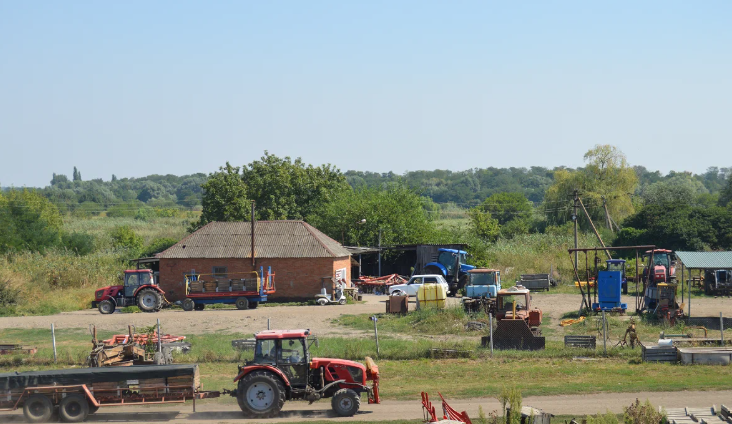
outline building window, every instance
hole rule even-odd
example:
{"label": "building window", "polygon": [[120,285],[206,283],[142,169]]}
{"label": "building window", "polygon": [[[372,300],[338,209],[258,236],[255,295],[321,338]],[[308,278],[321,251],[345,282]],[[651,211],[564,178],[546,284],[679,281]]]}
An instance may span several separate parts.
{"label": "building window", "polygon": [[216,278],[227,278],[227,267],[219,266],[215,267],[213,267],[213,277]]}

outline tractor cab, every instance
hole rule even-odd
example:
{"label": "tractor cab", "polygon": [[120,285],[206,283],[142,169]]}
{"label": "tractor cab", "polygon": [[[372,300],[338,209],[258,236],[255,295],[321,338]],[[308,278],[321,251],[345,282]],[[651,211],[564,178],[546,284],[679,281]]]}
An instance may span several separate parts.
{"label": "tractor cab", "polygon": [[[264,418],[277,415],[286,400],[305,400],[313,402],[323,398],[332,398],[332,407],[339,416],[351,416],[358,411],[360,403],[360,393],[367,393],[369,403],[380,403],[378,388],[379,374],[378,368],[371,358],[366,358],[366,364],[340,359],[312,358],[308,349],[318,341],[314,338],[309,340],[310,330],[267,330],[255,334],[255,348],[254,359],[239,367],[239,372],[234,381],[238,383],[237,389],[229,393],[237,398],[240,407],[248,416]],[[371,386],[366,385],[369,379],[373,382]]]}
{"label": "tractor cab", "polygon": [[467,252],[462,250],[443,248],[439,248],[438,253],[437,260],[426,264],[423,271],[427,274],[437,274],[441,275],[447,280],[450,289],[449,294],[454,295],[457,291],[465,286],[468,278],[467,273],[476,267],[467,264]]}
{"label": "tractor cab", "polygon": [[520,285],[498,291],[496,307],[496,316],[499,326],[506,321],[523,321],[528,328],[536,335],[540,335],[539,325],[540,327],[543,315],[541,310],[531,306],[531,295],[529,290]]}
{"label": "tractor cab", "polygon": [[[648,264],[643,273],[645,289],[644,298],[644,309],[655,312],[664,316],[669,315],[669,319],[673,318],[683,313],[676,300],[677,285],[675,271],[676,263],[676,259],[673,251],[664,249],[655,249],[644,252],[643,259],[644,265]],[[668,314],[673,313],[673,317]]]}
{"label": "tractor cab", "polygon": [[138,270],[126,270],[124,273],[124,297],[133,297],[138,289],[142,286],[153,285],[155,284],[154,278],[151,270],[147,269],[142,269]]}
{"label": "tractor cab", "polygon": [[[645,252],[643,256],[643,263],[645,264],[650,263],[650,269],[645,269],[644,272],[646,278],[651,285],[655,285],[659,283],[666,283],[675,278],[675,268],[676,264],[675,260],[675,256],[671,250],[661,249],[656,249],[654,250]],[[650,262],[652,258],[652,264]]]}

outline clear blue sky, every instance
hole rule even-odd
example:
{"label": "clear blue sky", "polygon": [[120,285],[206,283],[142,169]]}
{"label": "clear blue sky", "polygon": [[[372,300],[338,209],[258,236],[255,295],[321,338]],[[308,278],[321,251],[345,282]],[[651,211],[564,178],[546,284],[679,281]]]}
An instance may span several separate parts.
{"label": "clear blue sky", "polygon": [[732,166],[732,1],[591,1],[519,2],[394,0],[386,1],[42,1],[0,0],[0,185],[47,186],[52,172],[70,174],[75,164],[85,179],[204,172],[212,172],[227,161],[240,166],[260,157],[265,149],[278,155],[301,156],[307,163],[332,163],[344,170],[403,171],[439,168],[456,170],[493,166],[581,166],[583,153],[599,142],[617,145],[632,162],[652,169],[702,172],[708,165]]}

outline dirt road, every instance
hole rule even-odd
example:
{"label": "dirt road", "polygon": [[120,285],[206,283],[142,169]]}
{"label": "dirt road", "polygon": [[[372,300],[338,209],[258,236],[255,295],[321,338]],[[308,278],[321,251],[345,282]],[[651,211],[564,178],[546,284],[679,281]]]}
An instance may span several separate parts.
{"label": "dirt road", "polygon": [[[52,321],[57,328],[88,328],[89,324],[96,324],[99,330],[123,331],[129,323],[139,327],[152,325],[159,318],[166,332],[178,334],[200,334],[214,332],[250,334],[267,328],[267,318],[271,318],[271,328],[310,328],[316,334],[323,336],[345,336],[364,335],[368,333],[332,325],[332,320],[344,314],[368,314],[385,312],[385,296],[364,295],[365,303],[342,306],[338,305],[324,306],[289,306],[261,307],[257,309],[241,311],[234,309],[211,309],[200,311],[185,312],[179,309],[162,311],[154,314],[138,313],[131,314],[119,313],[108,315],[102,315],[95,309],[59,314],[50,316],[10,317],[0,317],[0,329],[9,328],[48,328]],[[551,316],[553,325],[557,326],[563,314],[578,310],[581,298],[579,294],[534,294],[532,303],[543,310],[545,315]],[[725,298],[703,298],[692,300],[692,315],[701,316],[718,316],[720,312],[728,316],[732,316],[732,300]],[[624,296],[622,301],[634,306],[634,297]],[[460,299],[448,298],[449,304],[458,304]]]}
{"label": "dirt road", "polygon": [[[528,397],[523,399],[523,405],[535,407],[556,415],[574,415],[581,416],[609,411],[615,413],[620,413],[637,398],[643,401],[650,400],[654,406],[699,408],[731,403],[732,397],[732,390],[709,392],[690,391],[658,393],[646,392],[617,394],[613,393],[580,395]],[[234,405],[207,404],[198,402],[197,412],[193,414],[191,405],[135,408],[128,407],[103,408],[96,414],[89,417],[88,422],[114,422],[137,423],[162,422],[178,423],[185,422],[218,423],[256,422],[255,420],[243,418],[241,411]],[[265,420],[258,420],[258,422],[303,422],[327,419],[331,421],[354,421],[373,422],[402,419],[422,419],[421,402],[417,396],[414,401],[386,401],[379,405],[370,405],[362,404],[361,410],[356,416],[349,418],[336,417],[330,409],[330,402],[326,400],[309,405],[304,402],[287,402],[280,418]],[[479,405],[487,414],[502,407],[494,397],[480,399],[448,400],[451,406],[459,411],[465,411],[473,418],[477,417]],[[16,412],[6,416],[0,415],[4,422],[24,422],[21,413]],[[439,398],[435,392],[433,400],[439,412]]]}

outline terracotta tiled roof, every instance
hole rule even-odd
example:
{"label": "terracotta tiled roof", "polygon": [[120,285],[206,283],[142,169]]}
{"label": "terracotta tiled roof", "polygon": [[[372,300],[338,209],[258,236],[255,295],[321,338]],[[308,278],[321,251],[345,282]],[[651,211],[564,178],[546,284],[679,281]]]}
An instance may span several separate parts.
{"label": "terracotta tiled roof", "polygon": [[[350,256],[349,252],[337,242],[304,221],[255,221],[255,258],[302,258],[345,257]],[[158,254],[157,258],[251,258],[251,222],[211,222],[164,251]]]}

